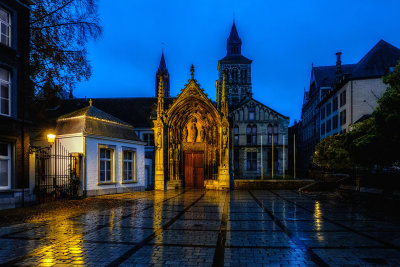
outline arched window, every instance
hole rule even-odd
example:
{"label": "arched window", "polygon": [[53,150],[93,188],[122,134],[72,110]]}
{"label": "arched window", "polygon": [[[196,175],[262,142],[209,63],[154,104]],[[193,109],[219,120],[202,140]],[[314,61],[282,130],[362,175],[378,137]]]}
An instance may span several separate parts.
{"label": "arched window", "polygon": [[235,146],[239,145],[239,128],[240,127],[236,126],[234,128],[234,144]]}
{"label": "arched window", "polygon": [[249,107],[248,110],[248,120],[250,121],[254,121],[255,119],[255,108],[253,107]]}
{"label": "arched window", "polygon": [[272,137],[273,129],[272,125],[268,125],[267,129],[268,139],[268,144],[272,144]]}
{"label": "arched window", "polygon": [[278,144],[279,136],[278,130],[278,126],[279,125],[275,124],[273,129],[274,139],[274,143],[277,144]]}
{"label": "arched window", "polygon": [[252,130],[252,145],[257,145],[257,126],[255,125],[253,125]]}
{"label": "arched window", "polygon": [[257,126],[255,125],[248,125],[246,129],[247,143],[247,145],[256,145],[257,143]]}

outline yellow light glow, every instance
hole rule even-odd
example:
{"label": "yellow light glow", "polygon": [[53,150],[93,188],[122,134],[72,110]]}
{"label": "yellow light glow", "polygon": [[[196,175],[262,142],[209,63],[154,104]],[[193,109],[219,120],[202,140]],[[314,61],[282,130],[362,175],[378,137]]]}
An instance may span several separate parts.
{"label": "yellow light glow", "polygon": [[47,140],[50,145],[54,144],[56,136],[55,134],[47,134]]}

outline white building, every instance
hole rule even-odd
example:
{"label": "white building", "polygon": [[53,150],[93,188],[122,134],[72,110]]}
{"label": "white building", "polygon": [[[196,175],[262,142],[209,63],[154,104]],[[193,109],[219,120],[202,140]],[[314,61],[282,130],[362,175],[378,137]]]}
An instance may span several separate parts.
{"label": "white building", "polygon": [[377,101],[387,89],[387,85],[383,83],[382,77],[391,72],[400,59],[400,50],[385,41],[381,40],[356,64],[351,65],[350,72],[342,75],[340,61],[340,56],[338,59],[336,74],[340,76],[340,81],[332,91],[323,98],[319,106],[320,114],[320,139],[339,133],[351,130],[352,125],[370,116],[377,107]]}
{"label": "white building", "polygon": [[136,135],[133,127],[127,123],[90,105],[68,114],[62,116],[57,119],[56,134],[56,143],[60,145],[70,153],[82,155],[81,170],[80,172],[81,188],[85,195],[89,196],[107,194],[119,193],[144,190],[146,186],[145,173],[145,161],[144,148],[145,143],[140,140]]}

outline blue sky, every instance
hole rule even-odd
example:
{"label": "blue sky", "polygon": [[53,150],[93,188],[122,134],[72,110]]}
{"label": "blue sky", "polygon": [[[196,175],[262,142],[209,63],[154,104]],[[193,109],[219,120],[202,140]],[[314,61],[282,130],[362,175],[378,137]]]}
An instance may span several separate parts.
{"label": "blue sky", "polygon": [[229,34],[234,16],[239,34],[242,40],[242,54],[253,60],[252,69],[252,78],[254,98],[291,118],[291,123],[300,116],[304,88],[309,86],[311,63],[314,62],[315,66],[335,64],[335,52],[342,51],[342,64],[357,63],[381,38],[400,48],[400,22],[399,17],[400,1],[396,0],[379,1],[375,0],[346,0],[329,1],[319,0],[287,1],[255,0],[237,1],[198,0],[174,1],[100,0],[100,14],[104,31],[103,36],[98,40],[89,44],[88,48],[93,74],[89,81],[78,84],[74,92],[75,97],[113,97],[154,96],[155,75],[159,62],[163,42],[166,62],[170,73],[171,85],[171,95],[175,96],[184,86],[190,76],[190,64],[194,64],[196,69],[195,77],[211,98],[215,101],[215,84],[218,60],[226,55],[226,40]]}

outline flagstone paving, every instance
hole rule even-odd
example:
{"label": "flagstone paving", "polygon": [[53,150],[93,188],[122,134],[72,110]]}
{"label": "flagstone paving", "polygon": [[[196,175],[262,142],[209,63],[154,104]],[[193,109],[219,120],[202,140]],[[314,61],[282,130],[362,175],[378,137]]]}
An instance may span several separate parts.
{"label": "flagstone paving", "polygon": [[[54,265],[125,266],[141,265],[190,266],[351,266],[359,265],[368,266],[382,265],[400,266],[400,222],[397,210],[389,210],[384,206],[380,209],[375,202],[362,200],[350,201],[333,194],[301,194],[295,191],[273,190],[232,191],[228,192],[197,190],[131,193],[103,197],[109,202],[114,199],[118,204],[101,206],[99,200],[89,200],[97,203],[93,208],[86,204],[85,208],[79,209],[79,203],[85,204],[86,199],[73,203],[78,207],[69,213],[61,205],[68,205],[68,201],[60,204],[61,215],[55,210],[43,210],[39,217],[22,219],[23,223],[17,223],[6,216],[0,217],[0,264],[6,265],[50,266]],[[26,208],[27,215],[30,208]]]}

